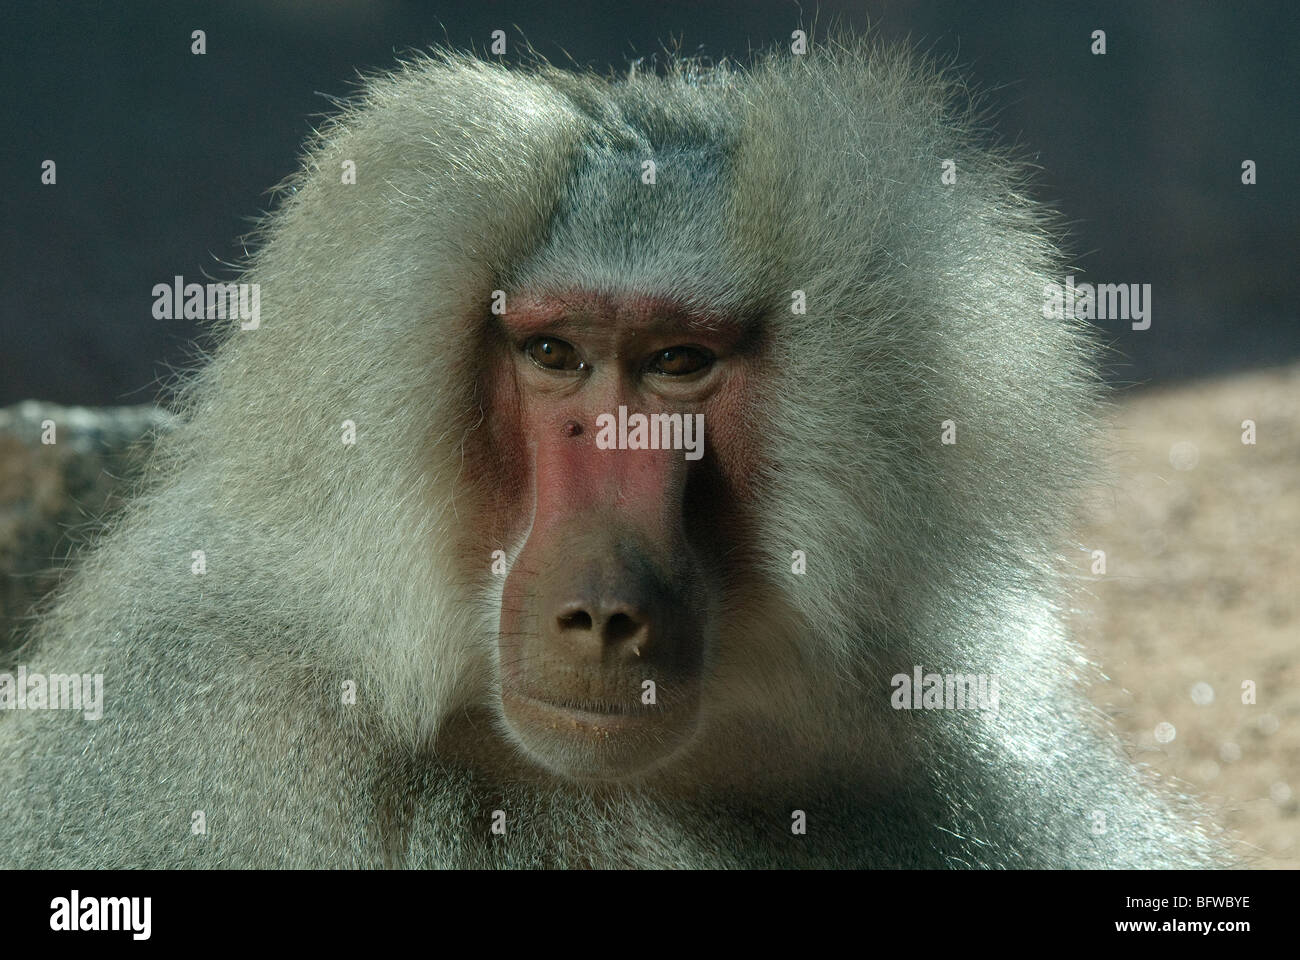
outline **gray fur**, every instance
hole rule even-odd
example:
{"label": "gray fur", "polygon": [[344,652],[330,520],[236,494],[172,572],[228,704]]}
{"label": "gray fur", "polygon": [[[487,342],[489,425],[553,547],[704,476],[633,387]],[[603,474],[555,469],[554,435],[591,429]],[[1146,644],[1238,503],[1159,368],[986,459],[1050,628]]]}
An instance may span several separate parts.
{"label": "gray fur", "polygon": [[[229,333],[185,394],[182,425],[163,441],[152,482],[68,586],[29,652],[28,669],[106,674],[105,718],[45,710],[0,713],[0,864],[48,867],[599,866],[1173,867],[1221,862],[1192,805],[1150,785],[1089,711],[1077,689],[1086,664],[1062,630],[1059,554],[1078,487],[1089,477],[1097,389],[1085,334],[1041,314],[1043,286],[1064,274],[1041,211],[1023,197],[1020,167],[982,144],[954,82],[901,52],[858,45],[766,59],[750,69],[677,67],[667,75],[607,80],[544,68],[524,73],[449,54],[405,64],[323,129],[272,217],[246,280],[263,284],[261,330]],[[474,539],[479,497],[464,475],[467,446],[482,442],[475,345],[492,290],[575,286],[685,296],[702,306],[754,316],[772,381],[747,411],[765,454],[749,504],[754,546],[728,579],[729,622],[711,664],[701,734],[671,765],[631,782],[595,786],[560,782],[518,757],[501,732],[494,699],[496,607],[488,554],[500,544]],[[1000,676],[999,712],[892,711],[889,678],[913,668]],[[658,161],[658,185],[639,184],[641,158]],[[339,185],[340,162],[356,160],[358,184]],[[938,179],[945,158],[959,160],[956,186]],[[943,420],[958,422],[958,444],[938,443]],[[358,423],[356,446],[339,443],[343,419]],[[789,312],[793,289],[807,291],[807,315]],[[193,549],[207,551],[207,575],[189,572]],[[794,809],[807,811],[808,835],[791,835]],[[807,575],[790,573],[794,549],[807,551]],[[356,680],[358,704],[341,704],[343,681]],[[488,832],[495,809],[506,811],[506,835]],[[194,810],[205,811],[208,835],[191,834]]]}

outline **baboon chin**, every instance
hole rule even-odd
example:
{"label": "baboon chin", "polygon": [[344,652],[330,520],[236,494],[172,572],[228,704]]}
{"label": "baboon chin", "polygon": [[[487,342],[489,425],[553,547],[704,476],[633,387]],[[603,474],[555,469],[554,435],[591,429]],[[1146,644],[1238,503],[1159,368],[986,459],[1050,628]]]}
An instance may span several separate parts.
{"label": "baboon chin", "polygon": [[[140,495],[61,591],[30,646],[30,672],[105,674],[104,719],[96,723],[63,711],[0,711],[0,864],[84,867],[846,867],[1190,866],[1222,863],[1221,847],[1191,801],[1148,782],[1085,706],[1079,653],[1064,631],[1066,522],[1092,469],[1098,391],[1089,332],[1043,313],[1043,291],[1064,274],[1050,219],[1029,199],[1022,164],[987,141],[958,81],[900,49],[846,40],[798,56],[781,50],[743,67],[685,62],[611,79],[538,65],[518,70],[444,52],[375,79],[318,134],[260,234],[244,281],[260,291],[260,324],[218,323],[212,359],[192,376]],[[949,703],[898,688],[929,673],[997,679],[996,695]]]}

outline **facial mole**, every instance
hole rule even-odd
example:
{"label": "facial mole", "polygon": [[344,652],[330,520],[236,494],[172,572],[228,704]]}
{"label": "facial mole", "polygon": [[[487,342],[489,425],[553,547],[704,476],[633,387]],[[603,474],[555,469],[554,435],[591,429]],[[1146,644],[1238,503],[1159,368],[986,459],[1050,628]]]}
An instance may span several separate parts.
{"label": "facial mole", "polygon": [[564,434],[569,437],[579,436],[583,431],[581,424],[573,420],[566,422],[563,428]]}

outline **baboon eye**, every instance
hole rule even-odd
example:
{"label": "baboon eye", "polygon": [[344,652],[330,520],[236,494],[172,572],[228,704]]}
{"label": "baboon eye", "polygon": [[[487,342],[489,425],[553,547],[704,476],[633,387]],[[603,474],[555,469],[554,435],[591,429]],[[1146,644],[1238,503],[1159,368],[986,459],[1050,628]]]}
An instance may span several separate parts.
{"label": "baboon eye", "polygon": [[698,372],[706,368],[712,361],[712,355],[706,351],[699,348],[687,346],[675,346],[658,352],[652,359],[649,366],[650,372],[674,376],[683,376]]}
{"label": "baboon eye", "polygon": [[549,370],[564,371],[574,371],[584,369],[586,364],[581,360],[575,347],[565,341],[551,337],[534,337],[525,344],[525,352],[537,365]]}

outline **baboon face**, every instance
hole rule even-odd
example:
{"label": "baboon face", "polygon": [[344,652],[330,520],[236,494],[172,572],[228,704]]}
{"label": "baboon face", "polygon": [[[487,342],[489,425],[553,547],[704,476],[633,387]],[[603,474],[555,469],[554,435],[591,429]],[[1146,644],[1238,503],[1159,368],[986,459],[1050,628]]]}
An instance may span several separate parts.
{"label": "baboon face", "polygon": [[519,519],[506,534],[517,549],[503,588],[499,633],[499,689],[502,713],[512,737],[528,756],[558,774],[581,779],[623,778],[663,762],[689,740],[699,721],[703,683],[720,626],[723,552],[736,547],[744,497],[740,478],[755,467],[756,445],[733,427],[742,421],[754,360],[747,326],[730,318],[698,315],[669,300],[573,291],[562,293],[513,293],[508,311],[493,320],[495,345],[486,384],[493,445],[513,495],[504,512]]}

